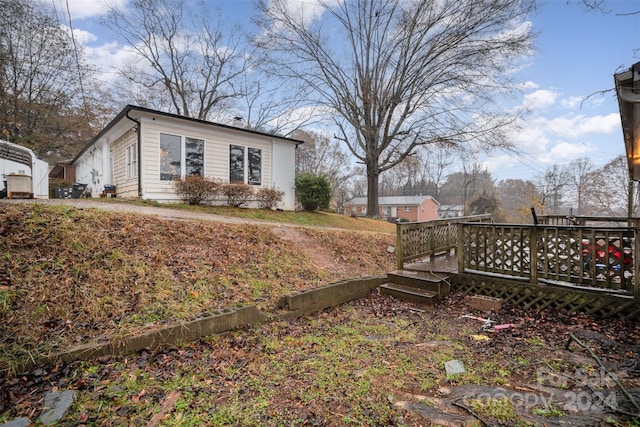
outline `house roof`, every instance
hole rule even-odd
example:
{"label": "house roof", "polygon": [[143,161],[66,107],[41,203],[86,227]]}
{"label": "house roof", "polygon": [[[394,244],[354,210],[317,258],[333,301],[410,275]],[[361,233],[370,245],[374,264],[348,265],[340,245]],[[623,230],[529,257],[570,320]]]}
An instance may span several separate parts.
{"label": "house roof", "polygon": [[160,116],[168,117],[209,126],[243,132],[251,134],[269,137],[269,138],[282,140],[296,144],[296,146],[305,143],[303,141],[279,135],[261,132],[255,130],[237,127],[184,116],[174,114],[128,104],[124,107],[117,116],[88,143],[78,154],[72,161],[73,164],[85,152],[91,148],[95,143],[115,126],[123,119],[126,118],[129,120],[129,113],[134,112],[138,112]]}
{"label": "house roof", "polygon": [[[437,204],[439,204],[433,197],[429,196],[385,196],[378,198],[378,202],[379,206],[418,206],[425,202],[426,200],[431,199]],[[366,205],[368,199],[365,197],[356,197],[345,203],[345,206],[358,205]]]}
{"label": "house roof", "polygon": [[629,175],[632,180],[640,180],[640,131],[637,129],[640,124],[640,62],[638,62],[627,71],[615,74],[614,78],[619,106],[622,125],[624,143],[628,161]]}

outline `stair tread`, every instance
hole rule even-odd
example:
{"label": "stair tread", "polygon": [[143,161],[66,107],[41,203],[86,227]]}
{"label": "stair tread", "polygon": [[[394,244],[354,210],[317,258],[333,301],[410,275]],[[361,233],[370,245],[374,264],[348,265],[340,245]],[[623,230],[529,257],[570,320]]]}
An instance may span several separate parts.
{"label": "stair tread", "polygon": [[408,270],[396,270],[388,273],[389,276],[394,276],[403,277],[422,280],[432,282],[441,282],[448,279],[450,275],[441,274],[437,274],[429,272]]}
{"label": "stair tread", "polygon": [[394,284],[396,283],[386,283],[381,286],[382,288],[389,289],[412,294],[426,297],[431,298],[439,296],[437,292],[421,289],[409,286]]}

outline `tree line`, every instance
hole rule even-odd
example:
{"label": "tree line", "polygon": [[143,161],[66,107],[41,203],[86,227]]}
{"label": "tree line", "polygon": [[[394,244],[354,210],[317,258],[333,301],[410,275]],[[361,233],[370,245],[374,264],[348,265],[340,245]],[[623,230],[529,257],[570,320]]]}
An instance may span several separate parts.
{"label": "tree line", "polygon": [[[497,221],[515,223],[530,223],[532,219],[531,207],[539,214],[602,216],[626,216],[628,212],[629,188],[629,179],[627,162],[625,156],[618,156],[599,168],[589,158],[580,158],[565,164],[552,164],[531,179],[495,179],[489,170],[476,160],[468,163],[459,160],[473,158],[471,154],[440,147],[421,156],[409,156],[394,169],[382,175],[380,185],[380,196],[404,196],[427,195],[434,197],[441,205],[460,207],[466,215],[491,213]],[[344,203],[355,197],[366,197],[367,190],[361,164],[349,164],[348,156],[337,141],[320,134],[297,132],[296,137],[306,142],[297,149],[297,172],[301,174],[321,175],[328,179],[332,192],[332,208],[342,213]]]}

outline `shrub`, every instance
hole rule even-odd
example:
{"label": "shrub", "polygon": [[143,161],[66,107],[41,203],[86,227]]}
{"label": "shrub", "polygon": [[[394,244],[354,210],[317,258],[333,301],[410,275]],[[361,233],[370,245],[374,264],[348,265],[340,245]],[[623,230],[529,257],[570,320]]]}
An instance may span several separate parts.
{"label": "shrub", "polygon": [[184,178],[175,178],[173,184],[177,194],[181,200],[191,205],[198,205],[215,197],[220,192],[220,184],[218,181],[198,175],[191,175]]}
{"label": "shrub", "polygon": [[310,174],[302,174],[296,176],[295,180],[296,196],[304,210],[311,211],[318,209],[328,209],[331,198],[331,188],[327,177]]}
{"label": "shrub", "polygon": [[240,207],[247,203],[252,197],[254,193],[252,186],[246,184],[236,183],[232,183],[228,184],[223,184],[221,193],[226,196],[228,205],[234,207]]}
{"label": "shrub", "polygon": [[282,198],[284,194],[284,191],[281,191],[274,188],[267,188],[263,187],[258,190],[256,195],[258,200],[259,207],[262,208],[271,209],[275,208],[278,203],[282,201]]}

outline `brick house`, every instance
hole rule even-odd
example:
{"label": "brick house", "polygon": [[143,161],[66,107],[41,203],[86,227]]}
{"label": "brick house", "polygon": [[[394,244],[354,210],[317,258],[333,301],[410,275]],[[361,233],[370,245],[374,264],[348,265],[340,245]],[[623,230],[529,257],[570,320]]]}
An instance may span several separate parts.
{"label": "brick house", "polygon": [[[430,196],[386,196],[378,198],[379,208],[378,216],[385,219],[403,218],[409,221],[425,221],[438,219],[438,209],[439,203]],[[357,197],[345,203],[345,215],[350,216],[363,216],[367,215],[367,197]]]}

